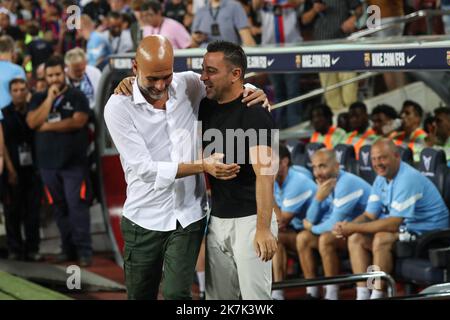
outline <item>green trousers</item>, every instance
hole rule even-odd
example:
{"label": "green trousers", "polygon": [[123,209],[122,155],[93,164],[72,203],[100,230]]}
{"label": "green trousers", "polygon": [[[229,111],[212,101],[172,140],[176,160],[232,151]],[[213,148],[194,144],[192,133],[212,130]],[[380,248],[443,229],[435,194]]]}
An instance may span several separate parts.
{"label": "green trousers", "polygon": [[121,228],[125,242],[124,259],[125,282],[127,289],[128,299],[135,300],[144,300],[157,299],[160,283],[162,277],[162,292],[165,300],[180,300],[191,299],[191,288],[194,277],[196,263],[206,224],[206,217],[183,228],[178,221],[176,230],[164,232],[148,230],[139,226],[123,216],[121,223]]}

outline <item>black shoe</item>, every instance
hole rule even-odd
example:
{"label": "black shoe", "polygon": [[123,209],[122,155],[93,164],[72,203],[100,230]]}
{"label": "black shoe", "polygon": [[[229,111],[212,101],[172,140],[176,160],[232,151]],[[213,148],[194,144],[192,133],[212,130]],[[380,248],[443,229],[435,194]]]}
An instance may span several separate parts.
{"label": "black shoe", "polygon": [[80,256],[79,260],[78,261],[79,265],[82,267],[88,267],[92,265],[92,257],[90,256]]}
{"label": "black shoe", "polygon": [[42,261],[44,260],[42,255],[37,252],[33,252],[35,253],[28,253],[25,258],[26,261],[37,262]]}

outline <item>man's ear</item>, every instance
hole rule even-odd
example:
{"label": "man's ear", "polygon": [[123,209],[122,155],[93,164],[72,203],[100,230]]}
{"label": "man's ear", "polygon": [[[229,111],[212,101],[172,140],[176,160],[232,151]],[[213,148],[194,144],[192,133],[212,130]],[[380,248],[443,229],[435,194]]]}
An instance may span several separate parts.
{"label": "man's ear", "polygon": [[233,77],[232,82],[235,83],[235,82],[240,80],[242,75],[242,69],[238,68],[234,68],[233,70],[232,68],[232,75]]}

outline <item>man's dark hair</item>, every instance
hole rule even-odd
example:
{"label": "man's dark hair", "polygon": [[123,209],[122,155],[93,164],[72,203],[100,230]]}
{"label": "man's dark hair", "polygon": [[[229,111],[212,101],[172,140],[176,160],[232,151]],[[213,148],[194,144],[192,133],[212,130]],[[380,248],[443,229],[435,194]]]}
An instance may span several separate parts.
{"label": "man's dark hair", "polygon": [[241,74],[241,78],[243,81],[246,72],[247,66],[247,57],[242,47],[238,45],[231,42],[225,41],[215,41],[208,44],[207,48],[207,52],[211,53],[214,52],[222,52],[224,55],[224,59],[234,66],[240,68],[242,72]]}
{"label": "man's dark hair", "polygon": [[429,129],[428,126],[434,123],[436,119],[435,118],[432,114],[427,114],[425,117],[423,127],[424,131],[428,133],[428,134],[430,133],[428,129]]}
{"label": "man's dark hair", "polygon": [[148,0],[150,1],[145,1],[141,6],[141,11],[147,11],[151,9],[154,13],[162,13],[162,7],[160,2],[152,0]]}
{"label": "man's dark hair", "polygon": [[279,157],[280,161],[285,158],[287,157],[289,160],[289,166],[293,165],[292,164],[291,159],[291,154],[286,146],[282,145],[280,145],[279,148]]}
{"label": "man's dark hair", "polygon": [[419,117],[421,120],[423,116],[423,108],[417,102],[410,100],[405,100],[402,107],[402,112],[407,107],[408,107],[412,106],[415,112]]}
{"label": "man's dark hair", "polygon": [[108,18],[117,19],[122,19],[122,16],[120,12],[114,11],[110,11],[112,12],[109,12],[107,16]]}
{"label": "man's dark hair", "polygon": [[64,60],[61,56],[57,55],[53,55],[55,56],[51,56],[45,63],[45,65],[44,69],[46,69],[50,67],[61,66],[62,70],[66,69],[65,68],[65,65]]}
{"label": "man's dark hair", "polygon": [[396,110],[391,106],[386,104],[379,104],[381,105],[377,105],[372,111],[371,116],[382,113],[384,114],[391,119],[396,119],[398,118],[398,114]]}
{"label": "man's dark hair", "polygon": [[9,90],[11,91],[12,86],[15,84],[19,83],[24,84],[26,85],[27,83],[24,79],[20,78],[16,78],[12,80],[9,83]]}
{"label": "man's dark hair", "polygon": [[349,110],[354,110],[359,109],[365,113],[367,113],[367,106],[362,102],[359,101],[352,103],[349,108]]}
{"label": "man's dark hair", "polygon": [[438,107],[440,108],[436,108],[434,111],[435,116],[439,115],[440,114],[444,114],[448,116],[449,118],[450,116],[450,108],[448,107]]}
{"label": "man's dark hair", "polygon": [[311,119],[314,112],[320,111],[325,118],[326,118],[330,125],[333,123],[333,113],[330,107],[326,104],[321,104],[314,106],[311,110]]}

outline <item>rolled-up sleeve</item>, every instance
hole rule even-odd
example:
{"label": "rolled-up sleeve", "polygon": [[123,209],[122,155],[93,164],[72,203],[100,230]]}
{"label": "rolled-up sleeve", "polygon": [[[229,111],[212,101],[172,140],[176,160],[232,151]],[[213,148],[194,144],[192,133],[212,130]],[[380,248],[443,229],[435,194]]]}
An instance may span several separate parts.
{"label": "rolled-up sleeve", "polygon": [[157,162],[157,172],[154,187],[156,190],[168,188],[175,180],[178,169],[178,164],[173,162]]}
{"label": "rolled-up sleeve", "polygon": [[157,161],[153,161],[144,140],[137,130],[129,114],[126,110],[126,106],[123,106],[122,98],[113,96],[108,102],[105,108],[104,115],[105,122],[114,143],[122,158],[137,177],[140,180],[146,183],[154,183],[154,189],[162,189],[170,187],[174,183],[178,169],[178,163],[174,162]]}

